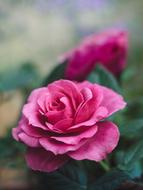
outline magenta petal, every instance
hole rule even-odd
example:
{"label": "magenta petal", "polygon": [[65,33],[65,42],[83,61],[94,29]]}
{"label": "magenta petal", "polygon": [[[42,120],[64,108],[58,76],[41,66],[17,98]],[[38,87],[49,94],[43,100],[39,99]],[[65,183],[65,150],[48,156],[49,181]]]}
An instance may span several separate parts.
{"label": "magenta petal", "polygon": [[47,136],[47,133],[44,131],[38,128],[34,127],[30,125],[27,125],[23,123],[22,125],[21,123],[21,128],[23,131],[24,132],[28,135],[32,137],[38,138],[43,136]]}
{"label": "magenta petal", "polygon": [[[100,104],[102,100],[102,91],[99,87],[98,85],[92,85],[92,87],[86,88],[88,87],[84,87],[81,91],[82,94],[84,99],[83,103],[80,105],[76,112],[75,118],[75,122],[76,124],[85,121],[90,118],[95,111],[98,107]],[[83,83],[83,86],[81,82],[81,84],[83,87],[84,85]]]}
{"label": "magenta petal", "polygon": [[32,102],[37,100],[41,95],[42,93],[42,95],[48,92],[47,88],[45,87],[41,87],[43,88],[40,88],[33,90],[28,99],[28,102]]}
{"label": "magenta petal", "polygon": [[69,98],[71,102],[71,104],[74,110],[76,110],[78,105],[79,105],[82,100],[82,97],[78,88],[77,89],[77,85],[74,82],[66,80],[58,80],[60,81],[56,81],[49,85],[48,84],[48,88],[52,95],[53,94],[59,92],[63,93],[65,96],[69,97]]}
{"label": "magenta petal", "polygon": [[20,127],[16,127],[18,128],[13,128],[12,130],[12,134],[13,138],[17,141],[19,141],[19,139],[18,134],[23,131],[21,129]]}
{"label": "magenta petal", "polygon": [[73,151],[77,149],[84,144],[86,140],[84,140],[84,139],[79,142],[78,144],[74,145],[65,144],[65,143],[57,141],[53,139],[45,138],[41,138],[40,137],[39,142],[41,145],[45,150],[53,152],[55,155],[62,154],[64,154],[68,152],[69,151]]}
{"label": "magenta petal", "polygon": [[46,103],[46,102],[51,100],[48,99],[50,99],[50,95],[47,91],[47,93],[41,94],[37,99],[37,103],[39,107],[41,112],[44,113],[48,112],[47,111],[48,106],[47,108]]}
{"label": "magenta petal", "polygon": [[40,139],[29,136],[26,134],[22,132],[22,134],[21,132],[18,136],[20,141],[27,145],[27,146],[32,147],[39,147],[40,146],[39,141],[39,140]]}
{"label": "magenta petal", "polygon": [[57,122],[53,127],[53,131],[61,133],[65,131],[67,131],[65,130],[72,126],[73,120],[72,118],[67,118],[69,119],[64,119]]}
{"label": "magenta petal", "polygon": [[87,120],[93,112],[93,107],[90,105],[93,105],[95,103],[93,97],[92,91],[88,88],[84,88],[81,92],[83,94],[84,100],[83,102],[79,107],[76,112],[75,117],[75,123],[79,123]]}
{"label": "magenta petal", "polygon": [[102,160],[102,159],[106,158],[107,154],[113,151],[113,149],[117,146],[119,139],[119,132],[117,126],[111,122],[107,121],[105,121],[97,124],[98,126],[99,127],[97,132],[92,138],[88,139],[86,143],[78,149],[76,151],[72,151],[67,154],[72,158],[77,160],[81,160],[85,159],[97,161],[97,162]]}
{"label": "magenta petal", "polygon": [[67,136],[63,137],[65,136],[57,137],[55,136],[51,137],[51,138],[56,140],[60,142],[62,142],[66,144],[70,144],[75,145],[77,144],[83,139],[91,138],[97,131],[97,127],[96,125],[94,126],[89,127],[83,132],[82,132],[78,135],[79,134],[72,136]]}
{"label": "magenta petal", "polygon": [[72,108],[71,103],[69,98],[65,96],[65,97],[60,98],[60,100],[65,106],[65,111],[66,117],[73,117],[74,110]]}
{"label": "magenta petal", "polygon": [[48,111],[45,115],[50,123],[54,124],[60,121],[61,120],[65,119],[66,118],[64,114],[64,110],[59,111],[55,110],[56,111]]}
{"label": "magenta petal", "polygon": [[123,97],[112,90],[108,88],[101,86],[99,87],[102,88],[103,92],[103,100],[101,104],[101,106],[103,106],[107,108],[108,112],[108,116],[109,116],[115,112],[122,109],[126,106],[126,102],[123,99]]}
{"label": "magenta petal", "polygon": [[48,124],[48,125],[47,125],[43,125],[39,118],[38,108],[35,102],[33,103],[31,103],[25,104],[22,111],[24,116],[25,116],[28,121],[29,126],[30,124],[36,127],[40,128],[44,130],[49,130],[48,127],[48,126],[49,125],[50,128],[52,128],[52,126],[49,122]]}
{"label": "magenta petal", "polygon": [[81,129],[86,126],[92,126],[96,124],[97,122],[98,121],[103,119],[107,117],[108,112],[106,108],[101,106],[102,107],[99,107],[89,120],[86,121],[72,126],[67,130],[70,131],[79,131],[77,130]]}
{"label": "magenta petal", "polygon": [[20,121],[18,127],[19,125],[19,129],[20,127],[22,131],[28,135],[32,137],[34,137],[38,138],[45,135],[45,131],[37,127],[33,127],[33,126],[28,124],[28,120],[24,117],[22,117]]}
{"label": "magenta petal", "polygon": [[41,148],[28,148],[28,150],[26,156],[26,160],[28,165],[31,169],[45,172],[51,172],[57,169],[67,162],[68,158],[69,160],[68,156],[64,155],[58,155],[56,156],[52,153]]}

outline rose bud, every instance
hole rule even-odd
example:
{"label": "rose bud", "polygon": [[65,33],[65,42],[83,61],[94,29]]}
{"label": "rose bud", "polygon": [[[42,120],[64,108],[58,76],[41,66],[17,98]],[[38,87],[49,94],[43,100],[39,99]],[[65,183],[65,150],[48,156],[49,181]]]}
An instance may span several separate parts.
{"label": "rose bud", "polygon": [[83,40],[80,45],[76,48],[67,53],[63,56],[62,61],[67,61],[67,67],[65,72],[65,76],[67,79],[80,81],[85,80],[87,76],[94,68],[96,64],[101,64],[108,70],[117,77],[119,77],[126,65],[127,51],[127,32],[118,30],[110,30],[112,31],[105,32],[98,35],[92,35]]}

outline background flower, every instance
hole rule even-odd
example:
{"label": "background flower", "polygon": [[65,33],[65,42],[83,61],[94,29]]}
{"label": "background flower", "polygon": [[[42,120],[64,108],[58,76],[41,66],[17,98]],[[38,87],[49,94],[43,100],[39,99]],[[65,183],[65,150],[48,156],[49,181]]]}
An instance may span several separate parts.
{"label": "background flower", "polygon": [[97,63],[104,65],[105,67],[117,77],[119,76],[124,69],[126,64],[127,52],[127,34],[125,31],[117,30],[112,30],[110,31],[104,32],[100,34],[87,37],[79,46],[68,53],[64,55],[64,59],[67,60],[68,65],[67,66],[66,72],[65,74],[68,79],[81,81],[85,79],[88,74],[90,73]]}

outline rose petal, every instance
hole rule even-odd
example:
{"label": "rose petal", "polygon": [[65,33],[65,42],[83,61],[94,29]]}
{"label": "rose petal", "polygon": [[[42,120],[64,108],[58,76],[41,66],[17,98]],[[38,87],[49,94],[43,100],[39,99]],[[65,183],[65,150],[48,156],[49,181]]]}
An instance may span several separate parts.
{"label": "rose petal", "polygon": [[[84,98],[83,102],[79,107],[76,112],[75,117],[75,123],[77,124],[81,122],[85,121],[89,118],[93,111],[93,106],[91,108],[91,104],[92,106],[94,102],[94,100],[92,92],[89,88],[85,88],[83,89],[82,89],[81,93],[82,93]],[[89,109],[90,108],[92,109]]]}
{"label": "rose petal", "polygon": [[107,121],[103,121],[105,122],[100,122],[97,124],[98,126],[99,127],[97,132],[92,138],[88,139],[86,143],[78,149],[74,151],[69,152],[68,155],[72,158],[78,160],[88,159],[89,160],[100,161],[106,157],[108,153],[112,152],[113,149],[117,146],[119,138],[119,133],[118,129],[114,123]]}
{"label": "rose petal", "polygon": [[108,111],[105,107],[101,106],[102,107],[99,107],[96,111],[91,117],[91,118],[84,122],[82,122],[78,124],[74,125],[67,129],[67,130],[71,132],[78,131],[84,127],[85,126],[91,126],[96,124],[97,122],[98,121],[103,119],[107,117]]}
{"label": "rose petal", "polygon": [[28,121],[29,125],[31,124],[32,126],[40,128],[44,130],[51,130],[51,129],[53,125],[47,122],[46,124],[42,124],[43,122],[42,117],[40,121],[39,115],[40,115],[38,111],[40,110],[38,108],[35,103],[36,102],[32,103],[25,104],[22,111],[24,116],[25,116]]}
{"label": "rose petal", "polygon": [[77,149],[84,144],[85,140],[84,139],[77,144],[75,145],[70,145],[57,141],[53,139],[47,138],[40,138],[39,141],[41,145],[45,150],[53,152],[56,155],[61,154],[65,154],[66,152],[75,150]]}
{"label": "rose petal", "polygon": [[49,90],[45,87],[41,87],[43,88],[40,88],[33,90],[28,99],[28,102],[32,102],[37,100],[41,95],[47,93],[48,91]]}
{"label": "rose petal", "polygon": [[74,145],[78,144],[81,140],[81,139],[85,139],[90,138],[97,132],[97,126],[92,126],[88,128],[87,129],[79,134],[75,135],[75,134],[72,136],[64,136],[66,137],[62,136],[60,137],[52,136],[51,139],[54,139],[58,141],[62,142],[66,144]]}
{"label": "rose petal", "polygon": [[58,92],[62,92],[67,98],[68,96],[70,100],[74,110],[76,110],[78,105],[81,103],[82,99],[82,97],[78,89],[76,84],[74,82],[66,80],[58,80],[60,81],[55,81],[55,82],[49,85],[48,84],[48,88],[52,95],[53,94]]}
{"label": "rose petal", "polygon": [[81,104],[77,110],[75,116],[75,122],[76,124],[80,123],[89,119],[96,110],[100,104],[102,100],[102,91],[99,87],[99,86],[94,85],[93,84],[91,88],[83,88],[81,91],[81,92],[83,95],[84,99],[83,104]]}
{"label": "rose petal", "polygon": [[64,110],[58,111],[54,110],[56,111],[49,111],[45,114],[47,118],[49,123],[53,124],[53,125],[61,120],[66,119],[66,117],[64,113],[65,113]]}
{"label": "rose petal", "polygon": [[45,136],[46,135],[44,130],[41,130],[41,129],[37,127],[33,127],[31,124],[30,126],[26,120],[25,120],[23,121],[19,124],[19,125],[23,132],[24,132],[28,135],[32,137],[37,137],[38,138],[42,136]]}
{"label": "rose petal", "polygon": [[47,101],[51,101],[49,92],[47,90],[47,93],[42,94],[38,97],[36,102],[39,106],[39,107],[41,110],[43,114],[47,112],[48,110],[48,106],[46,104]]}
{"label": "rose petal", "polygon": [[108,116],[112,115],[115,112],[122,109],[126,106],[126,102],[123,99],[123,97],[112,90],[108,88],[101,86],[99,87],[102,88],[103,92],[103,96],[104,96],[102,100],[101,105],[102,106],[106,107],[108,111]]}
{"label": "rose petal", "polygon": [[20,131],[22,131],[20,127],[16,127],[18,128],[13,128],[12,130],[12,134],[13,138],[17,141],[19,141],[19,137],[18,134],[22,132]]}
{"label": "rose petal", "polygon": [[65,105],[65,114],[67,117],[68,118],[69,117],[73,117],[74,111],[72,108],[71,103],[68,97],[62,97],[61,99],[60,97],[60,101]]}
{"label": "rose petal", "polygon": [[46,151],[44,149],[40,148],[28,148],[27,154],[26,155],[26,159],[28,166],[34,170],[36,170],[46,172],[51,172],[57,169],[67,162],[69,158],[67,157],[69,156],[63,155],[59,155],[55,156],[52,152]]}
{"label": "rose petal", "polygon": [[73,122],[73,119],[69,118],[70,119],[65,119],[61,120],[54,125],[53,128],[53,129],[55,132],[64,133],[67,129],[71,127]]}
{"label": "rose petal", "polygon": [[95,52],[95,48],[91,48],[85,44],[81,48],[79,47],[74,51],[72,52],[71,56],[68,57],[68,65],[66,69],[65,75],[67,79],[73,80],[82,81],[87,75],[94,67],[96,61],[94,57]]}
{"label": "rose petal", "polygon": [[19,140],[25,144],[30,147],[39,147],[40,146],[39,141],[39,140],[40,139],[29,136],[26,134],[22,132],[23,133],[18,134]]}

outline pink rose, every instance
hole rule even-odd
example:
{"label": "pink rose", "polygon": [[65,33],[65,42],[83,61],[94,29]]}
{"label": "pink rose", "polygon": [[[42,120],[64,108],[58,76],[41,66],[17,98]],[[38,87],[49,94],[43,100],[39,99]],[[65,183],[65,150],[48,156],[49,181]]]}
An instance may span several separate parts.
{"label": "pink rose", "polygon": [[28,150],[26,156],[27,163],[33,170],[37,170],[49,172],[55,170],[61,166],[71,158],[77,160],[81,160],[85,159],[92,160],[99,162],[106,157],[108,153],[112,152],[117,145],[119,138],[119,132],[117,126],[110,121],[106,121],[105,118],[109,117],[113,113],[124,108],[126,104],[121,96],[112,90],[105,87],[87,82],[77,83],[66,80],[60,80],[52,83],[45,87],[34,90],[28,99],[28,103],[24,105],[22,112],[22,117],[17,128],[13,128],[13,137],[18,141],[22,142],[28,146]]}
{"label": "pink rose", "polygon": [[126,64],[127,52],[127,34],[125,31],[111,30],[112,31],[105,32],[98,35],[94,35],[90,36],[83,41],[78,47],[67,53],[63,56],[63,60],[67,60],[68,63],[65,75],[67,79],[80,81],[85,80],[85,79],[95,66],[98,62],[104,66],[117,77],[119,76],[124,69]]}

